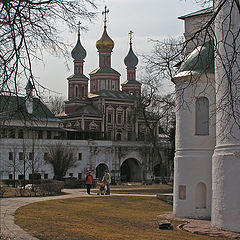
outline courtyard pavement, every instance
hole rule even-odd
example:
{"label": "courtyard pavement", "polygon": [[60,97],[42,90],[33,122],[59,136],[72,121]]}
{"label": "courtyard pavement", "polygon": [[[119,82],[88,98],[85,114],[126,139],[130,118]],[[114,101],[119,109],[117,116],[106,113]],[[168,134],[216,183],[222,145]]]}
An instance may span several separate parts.
{"label": "courtyard pavement", "polygon": [[[86,192],[86,190],[80,189],[68,189],[63,191],[69,194],[57,196],[43,197],[35,197],[3,198],[0,199],[0,239],[3,240],[38,240],[38,239],[30,235],[20,227],[14,223],[14,216],[15,212],[18,208],[28,204],[40,201],[50,200],[57,199],[62,199],[78,197],[106,197],[104,196],[97,196],[96,193],[89,195]],[[187,219],[181,219],[177,218],[171,213],[159,216],[163,218],[170,220],[178,220],[183,221],[184,224],[182,225],[181,229],[195,233],[201,234],[205,234],[211,236],[227,237],[224,239],[240,239],[240,234],[237,234],[219,230],[211,227],[210,221],[197,220]],[[154,195],[130,194],[112,194],[109,196],[136,196],[153,197],[157,197]]]}

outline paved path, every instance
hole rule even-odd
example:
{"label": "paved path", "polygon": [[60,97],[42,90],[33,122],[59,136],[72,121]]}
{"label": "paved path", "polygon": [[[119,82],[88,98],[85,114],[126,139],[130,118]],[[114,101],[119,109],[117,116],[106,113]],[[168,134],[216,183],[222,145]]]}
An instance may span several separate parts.
{"label": "paved path", "polygon": [[[15,212],[18,208],[28,204],[36,202],[41,201],[56,199],[61,199],[79,197],[110,197],[108,196],[97,196],[97,194],[96,193],[89,195],[86,192],[86,190],[78,189],[71,189],[66,190],[63,190],[64,192],[69,194],[57,196],[43,197],[33,197],[5,198],[1,198],[0,201],[0,228],[1,226],[0,232],[2,236],[2,239],[0,235],[0,239],[9,240],[36,240],[38,239],[30,235],[17,225],[14,222],[14,214]],[[129,194],[111,194],[110,196],[114,195],[115,196],[139,196],[152,197],[156,197],[155,195],[151,195]]]}

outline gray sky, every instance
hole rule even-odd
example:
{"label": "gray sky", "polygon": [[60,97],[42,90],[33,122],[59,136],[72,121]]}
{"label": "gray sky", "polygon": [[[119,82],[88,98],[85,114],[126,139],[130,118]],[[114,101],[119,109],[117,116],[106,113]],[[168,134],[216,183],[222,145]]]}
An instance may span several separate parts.
{"label": "gray sky", "polygon": [[[87,57],[85,58],[84,73],[87,77],[90,72],[98,67],[98,53],[94,43],[101,37],[103,30],[103,17],[101,13],[106,5],[110,11],[108,15],[107,28],[108,34],[113,40],[115,44],[112,55],[112,67],[121,73],[121,82],[126,81],[126,69],[123,61],[129,49],[129,31],[133,30],[133,49],[136,54],[149,54],[152,49],[152,45],[148,39],[159,39],[182,35],[184,30],[184,25],[182,20],[176,18],[180,16],[201,9],[201,6],[194,4],[194,0],[99,0],[98,15],[94,23],[86,23],[89,31],[85,32],[81,32],[81,42],[87,52]],[[73,73],[73,62],[69,61],[70,72],[65,65],[63,59],[54,57],[48,54],[44,54],[44,64],[39,63],[36,67],[35,72],[38,78],[37,79],[41,84],[48,88],[61,93],[66,99],[67,95],[67,82],[66,78]],[[77,33],[72,34],[66,33],[63,36],[66,42],[74,47],[77,40]],[[138,70],[142,66],[141,59],[139,58]],[[167,90],[172,85],[169,81],[169,86],[165,86]],[[49,95],[49,91],[46,91],[45,95]],[[68,52],[71,52],[71,47]],[[137,78],[139,75],[137,71]]]}

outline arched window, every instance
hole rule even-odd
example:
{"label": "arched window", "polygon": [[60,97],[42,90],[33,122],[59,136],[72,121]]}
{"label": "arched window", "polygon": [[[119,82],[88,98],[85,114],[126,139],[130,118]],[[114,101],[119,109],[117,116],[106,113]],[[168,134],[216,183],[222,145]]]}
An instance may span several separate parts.
{"label": "arched window", "polygon": [[78,86],[75,86],[75,97],[78,97]]}
{"label": "arched window", "polygon": [[209,135],[209,102],[208,98],[204,97],[200,97],[196,99],[195,112],[196,110],[196,135]]}
{"label": "arched window", "polygon": [[200,182],[197,184],[196,191],[196,209],[199,209],[206,208],[206,185],[204,183]]}
{"label": "arched window", "polygon": [[85,86],[82,86],[82,96],[84,99],[85,95]]}

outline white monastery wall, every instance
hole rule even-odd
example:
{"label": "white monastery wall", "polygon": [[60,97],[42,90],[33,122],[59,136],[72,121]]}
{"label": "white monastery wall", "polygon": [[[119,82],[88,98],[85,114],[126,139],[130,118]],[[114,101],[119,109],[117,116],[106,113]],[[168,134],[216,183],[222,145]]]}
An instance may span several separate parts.
{"label": "white monastery wall", "polygon": [[[216,92],[217,113],[216,117],[217,125],[216,133],[217,139],[213,159],[213,177],[212,214],[212,225],[225,230],[240,232],[240,193],[239,189],[240,181],[240,130],[238,124],[236,124],[232,110],[233,108],[235,110],[235,114],[240,109],[239,102],[239,65],[240,61],[239,50],[240,43],[239,28],[240,19],[239,10],[234,2],[232,14],[230,16],[229,13],[232,8],[231,3],[234,1],[226,1],[218,16],[217,15],[215,30],[218,42],[221,43],[217,46],[221,57],[217,56],[215,62],[216,86],[220,90]],[[229,61],[231,61],[231,67],[228,71],[228,75],[231,76],[231,90],[232,98],[230,98],[229,89],[229,81],[223,67],[229,65]],[[217,0],[215,2],[216,6],[221,2]],[[233,56],[238,50],[238,55]],[[233,49],[234,45],[238,49]],[[232,102],[229,100],[231,99],[235,100]],[[237,116],[237,120],[239,124],[239,119]],[[228,33],[230,29],[231,34]]]}
{"label": "white monastery wall", "polygon": [[[176,115],[176,152],[174,162],[174,212],[178,217],[209,218],[211,213],[211,160],[215,144],[214,108],[215,100],[214,87],[211,83],[213,82],[214,78],[213,74],[207,74],[209,75],[197,76],[195,80],[188,76],[175,78],[174,81],[176,85],[176,104],[177,108]],[[209,123],[209,135],[196,135],[196,100],[200,97],[207,97],[209,101],[209,116],[211,116]],[[193,81],[197,81],[198,84],[189,85],[189,80]],[[180,90],[184,89],[184,93]]]}

